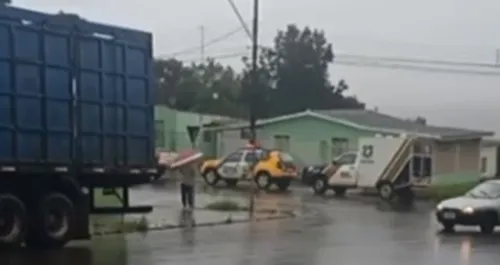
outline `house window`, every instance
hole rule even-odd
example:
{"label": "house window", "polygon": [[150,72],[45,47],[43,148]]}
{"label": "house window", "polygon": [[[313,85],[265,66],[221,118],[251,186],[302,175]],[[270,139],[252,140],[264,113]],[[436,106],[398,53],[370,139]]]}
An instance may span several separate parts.
{"label": "house window", "polygon": [[155,123],[155,128],[156,146],[159,147],[165,147],[165,125],[163,120],[156,120]]}
{"label": "house window", "polygon": [[277,149],[288,152],[290,151],[290,136],[286,135],[275,135],[274,138],[274,147]]}
{"label": "house window", "polygon": [[202,135],[204,143],[205,142],[212,142],[214,137],[215,132],[213,131],[208,130],[206,131],[202,131]]}
{"label": "house window", "polygon": [[432,176],[432,147],[428,143],[422,142],[416,142],[413,146],[413,153],[412,166],[413,176],[417,178],[426,178]]}
{"label": "house window", "polygon": [[332,138],[332,157],[336,157],[348,151],[348,139],[344,138]]}
{"label": "house window", "polygon": [[481,157],[480,166],[481,173],[486,173],[487,171],[487,158],[485,157]]}

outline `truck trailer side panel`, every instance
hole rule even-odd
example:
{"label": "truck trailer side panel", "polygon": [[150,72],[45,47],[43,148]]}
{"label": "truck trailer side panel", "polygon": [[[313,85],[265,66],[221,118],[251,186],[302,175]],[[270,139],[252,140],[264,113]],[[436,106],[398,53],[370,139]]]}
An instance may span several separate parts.
{"label": "truck trailer side panel", "polygon": [[148,33],[89,22],[74,15],[66,14],[51,15],[2,5],[0,9],[0,107],[0,166],[2,170],[30,173],[63,170],[71,172],[118,173],[123,174],[149,171],[156,166],[154,155],[154,107],[152,74],[152,36]]}

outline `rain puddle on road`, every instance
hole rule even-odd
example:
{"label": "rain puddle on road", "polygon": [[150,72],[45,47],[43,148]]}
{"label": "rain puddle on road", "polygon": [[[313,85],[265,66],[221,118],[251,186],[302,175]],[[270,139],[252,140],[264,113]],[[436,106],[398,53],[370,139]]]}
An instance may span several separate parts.
{"label": "rain puddle on road", "polygon": [[127,246],[125,236],[122,235],[118,236],[112,236],[100,239],[99,237],[91,242],[78,245],[70,245],[60,250],[45,251],[41,251],[25,249],[11,250],[0,253],[0,265],[34,265],[36,264],[51,265],[127,265]]}

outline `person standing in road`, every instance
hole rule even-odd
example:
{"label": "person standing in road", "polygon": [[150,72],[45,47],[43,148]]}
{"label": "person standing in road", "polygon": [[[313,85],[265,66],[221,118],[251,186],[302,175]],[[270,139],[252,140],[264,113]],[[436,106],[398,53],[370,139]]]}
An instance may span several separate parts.
{"label": "person standing in road", "polygon": [[191,210],[194,209],[194,194],[195,180],[198,173],[197,165],[194,163],[190,163],[179,168],[181,175],[181,183],[180,187],[181,193],[181,199],[184,210],[185,209]]}

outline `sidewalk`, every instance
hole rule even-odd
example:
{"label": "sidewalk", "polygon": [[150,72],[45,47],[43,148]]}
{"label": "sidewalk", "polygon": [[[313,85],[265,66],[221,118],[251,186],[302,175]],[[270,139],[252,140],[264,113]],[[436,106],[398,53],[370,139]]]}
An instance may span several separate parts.
{"label": "sidewalk", "polygon": [[[249,208],[249,194],[227,190],[203,190],[200,186],[195,197],[195,203],[196,207],[191,214],[182,210],[179,192],[176,187],[178,185],[170,185],[163,187],[154,187],[148,186],[140,187],[131,191],[131,202],[135,205],[151,205],[155,208],[152,213],[145,215],[107,216],[92,216],[91,221],[92,233],[98,235],[144,231],[179,228],[186,226],[186,220],[193,221],[197,227],[256,221],[290,218],[294,216],[294,212],[292,208],[286,204],[280,202],[284,200],[287,201],[291,199],[284,197],[273,197],[259,196],[255,201],[255,210],[252,218],[249,211],[215,211],[206,209],[206,205],[219,201],[232,201],[238,204],[243,208]],[[187,225],[190,226],[190,222]]]}

